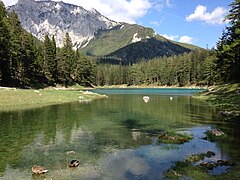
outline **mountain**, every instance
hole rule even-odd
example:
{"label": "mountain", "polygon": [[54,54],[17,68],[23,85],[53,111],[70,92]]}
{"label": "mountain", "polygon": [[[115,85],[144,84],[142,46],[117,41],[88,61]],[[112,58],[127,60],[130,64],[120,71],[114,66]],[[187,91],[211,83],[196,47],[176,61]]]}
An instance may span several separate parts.
{"label": "mountain", "polygon": [[7,11],[15,11],[18,15],[24,29],[31,33],[39,39],[43,40],[45,35],[55,36],[56,42],[59,47],[63,46],[63,42],[66,32],[68,32],[75,48],[80,48],[85,54],[98,57],[102,57],[104,58],[99,58],[101,62],[115,61],[115,63],[121,63],[125,64],[137,62],[142,59],[148,59],[160,56],[166,56],[175,55],[190,51],[197,48],[196,46],[171,41],[157,34],[153,29],[144,27],[136,24],[131,24],[116,22],[107,18],[94,9],[87,11],[82,7],[62,2],[44,1],[24,0],[19,0],[17,4],[9,7]]}
{"label": "mountain", "polygon": [[22,25],[24,29],[31,33],[42,41],[47,33],[50,36],[55,36],[57,45],[61,47],[63,44],[63,40],[65,36],[66,32],[68,32],[72,40],[74,47],[78,48],[86,46],[90,40],[94,38],[94,34],[98,32],[99,29],[103,30],[110,29],[114,27],[120,23],[110,20],[106,17],[102,15],[94,9],[88,11],[83,8],[79,6],[74,5],[62,2],[46,1],[22,0],[18,0],[17,4],[9,7],[7,11],[15,11],[18,15]]}
{"label": "mountain", "polygon": [[158,35],[153,29],[144,27],[136,24],[129,24],[125,23],[116,26],[109,30],[102,30],[96,35],[94,40],[90,41],[88,45],[81,50],[86,54],[91,56],[104,57],[100,58],[100,62],[112,63],[117,64],[124,64],[135,63],[142,59],[149,59],[160,56],[165,56],[176,55],[184,53],[199,48],[199,47],[193,45],[176,42],[167,39],[162,36]]}

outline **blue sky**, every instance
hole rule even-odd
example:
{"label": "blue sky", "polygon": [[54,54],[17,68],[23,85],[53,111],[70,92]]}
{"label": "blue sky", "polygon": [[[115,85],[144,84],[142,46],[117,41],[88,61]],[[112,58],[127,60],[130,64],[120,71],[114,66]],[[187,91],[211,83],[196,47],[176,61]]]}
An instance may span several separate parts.
{"label": "blue sky", "polygon": [[233,1],[227,0],[171,0],[169,5],[161,9],[152,9],[143,17],[139,20],[143,25],[151,27],[158,33],[177,41],[181,40],[181,41],[190,43],[206,48],[207,44],[209,48],[214,47],[219,38],[222,34],[223,29],[227,24],[222,22],[222,21],[229,9],[229,4]]}
{"label": "blue sky", "polygon": [[[214,47],[221,36],[224,28],[228,24],[223,20],[229,9],[229,4],[234,0],[62,0],[65,2],[81,6],[88,10],[94,8],[104,15],[116,21],[132,23],[136,23],[144,26],[153,28],[158,33],[172,40],[194,44],[206,48],[207,46],[210,48]],[[18,0],[3,0],[5,6],[15,4]]]}

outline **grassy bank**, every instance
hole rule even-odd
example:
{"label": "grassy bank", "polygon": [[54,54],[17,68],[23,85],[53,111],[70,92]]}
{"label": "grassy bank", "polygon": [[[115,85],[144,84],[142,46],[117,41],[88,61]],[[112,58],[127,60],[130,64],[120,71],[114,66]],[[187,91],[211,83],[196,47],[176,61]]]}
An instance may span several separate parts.
{"label": "grassy bank", "polygon": [[42,90],[27,90],[11,88],[0,88],[0,111],[19,110],[17,109],[34,108],[39,107],[56,104],[67,103],[76,101],[80,101],[81,102],[93,100],[93,99],[105,97],[105,96],[94,93],[81,91],[71,90],[58,90],[54,89]]}
{"label": "grassy bank", "polygon": [[209,90],[195,96],[197,98],[205,99],[205,100],[209,101],[216,106],[223,110],[230,111],[234,111],[232,110],[239,111],[240,109],[240,84],[238,83],[236,84],[231,84],[221,85],[213,87],[210,87]]}

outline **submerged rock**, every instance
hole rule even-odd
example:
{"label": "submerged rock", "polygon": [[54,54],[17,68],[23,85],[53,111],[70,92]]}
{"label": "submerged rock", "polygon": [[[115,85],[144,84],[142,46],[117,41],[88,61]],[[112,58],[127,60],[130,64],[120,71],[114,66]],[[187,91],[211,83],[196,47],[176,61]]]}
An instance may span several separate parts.
{"label": "submerged rock", "polygon": [[210,158],[211,157],[215,156],[215,153],[211,151],[209,151],[206,153],[206,157]]}
{"label": "submerged rock", "polygon": [[143,96],[143,101],[146,103],[148,103],[150,99],[149,96]]}
{"label": "submerged rock", "polygon": [[70,150],[72,151],[67,151],[66,153],[67,155],[74,154],[75,154],[75,151],[74,151]]}

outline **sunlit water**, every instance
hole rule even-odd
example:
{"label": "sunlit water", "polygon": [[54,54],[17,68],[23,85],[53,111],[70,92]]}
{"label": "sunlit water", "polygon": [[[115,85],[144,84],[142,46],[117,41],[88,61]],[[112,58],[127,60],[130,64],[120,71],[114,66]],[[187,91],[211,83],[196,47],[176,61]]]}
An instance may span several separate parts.
{"label": "sunlit water", "polygon": [[[212,160],[225,159],[239,157],[239,126],[233,122],[226,123],[218,118],[216,114],[215,109],[206,102],[194,99],[190,95],[197,90],[192,91],[181,89],[170,91],[155,89],[150,90],[143,89],[135,91],[131,90],[111,90],[98,90],[98,92],[108,94],[108,98],[85,103],[78,102],[35,109],[10,112],[0,112],[0,179],[54,179],[58,180],[99,179],[113,179],[117,180],[132,179],[164,179],[164,174],[175,162],[183,160],[190,154],[205,153],[208,151],[212,151],[216,153]],[[161,131],[175,129],[193,134],[194,139],[187,143],[180,145],[174,145],[162,144],[158,142],[157,134]],[[206,131],[216,127],[222,129],[229,137],[227,141],[211,142],[202,139]],[[48,168],[49,172],[41,176],[32,176],[31,167],[34,165],[41,165]],[[68,164],[73,159],[78,159],[80,162],[80,167],[73,169],[68,168]],[[149,96],[150,100],[147,104],[143,100],[143,96]],[[67,151],[73,151],[76,153],[68,154]]]}

